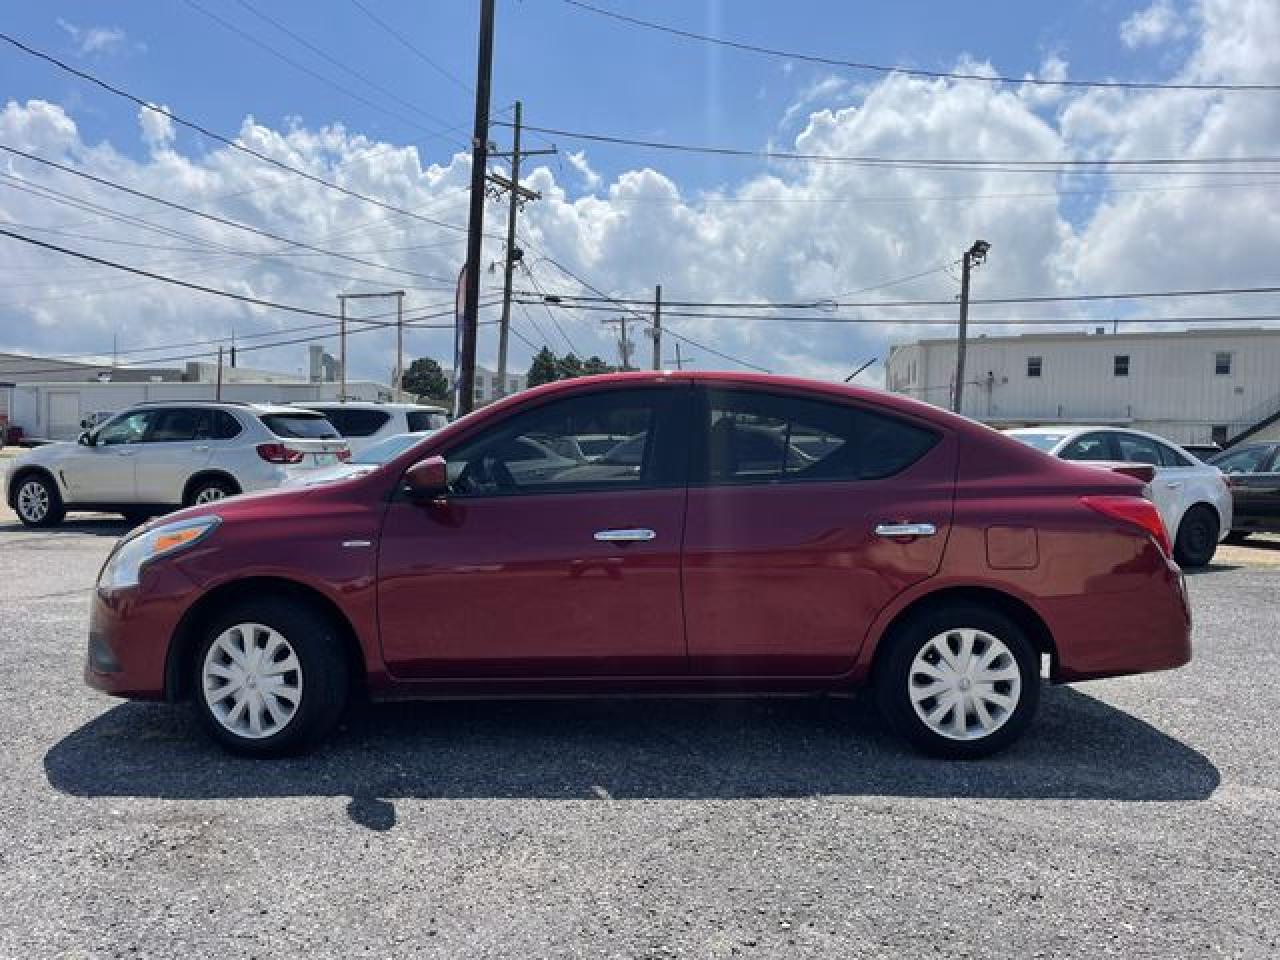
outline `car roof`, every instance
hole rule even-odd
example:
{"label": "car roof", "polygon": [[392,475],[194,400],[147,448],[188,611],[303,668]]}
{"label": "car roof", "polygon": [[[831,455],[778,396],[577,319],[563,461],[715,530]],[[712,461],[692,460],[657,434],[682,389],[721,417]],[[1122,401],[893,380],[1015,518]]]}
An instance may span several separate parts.
{"label": "car roof", "polygon": [[446,408],[440,406],[409,403],[400,403],[368,401],[335,401],[297,402],[296,406],[310,409],[329,408],[339,408],[369,410],[381,410],[393,412],[433,412],[446,413]]}
{"label": "car roof", "polygon": [[1078,425],[1048,425],[1036,427],[1015,428],[1002,431],[1011,435],[1042,435],[1046,434],[1061,435],[1065,438],[1093,432],[1112,432],[1138,436],[1156,441],[1169,446],[1179,447],[1180,445],[1164,437],[1132,428],[1106,425]]}
{"label": "car roof", "polygon": [[147,400],[122,407],[121,413],[138,410],[183,407],[195,407],[219,409],[230,411],[243,410],[259,415],[268,414],[282,414],[302,412],[309,412],[307,408],[275,403],[260,403],[240,401],[225,401],[196,399]]}

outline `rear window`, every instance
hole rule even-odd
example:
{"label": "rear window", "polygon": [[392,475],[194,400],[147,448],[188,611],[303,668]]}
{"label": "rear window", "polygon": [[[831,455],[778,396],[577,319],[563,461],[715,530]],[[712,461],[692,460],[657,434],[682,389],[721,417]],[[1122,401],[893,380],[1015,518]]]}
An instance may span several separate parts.
{"label": "rear window", "polygon": [[408,411],[407,416],[407,423],[409,432],[419,432],[440,429],[447,425],[448,421],[444,413],[425,411]]}
{"label": "rear window", "polygon": [[1064,438],[1066,434],[1036,433],[1013,433],[1009,435],[1023,443],[1044,452],[1049,452]]}
{"label": "rear window", "polygon": [[333,425],[326,417],[316,414],[289,413],[285,414],[269,414],[261,416],[261,422],[275,435],[282,438],[313,439],[340,439],[340,435]]}
{"label": "rear window", "polygon": [[334,426],[343,437],[367,437],[373,435],[390,420],[390,415],[387,411],[356,408],[338,408],[318,408]]}

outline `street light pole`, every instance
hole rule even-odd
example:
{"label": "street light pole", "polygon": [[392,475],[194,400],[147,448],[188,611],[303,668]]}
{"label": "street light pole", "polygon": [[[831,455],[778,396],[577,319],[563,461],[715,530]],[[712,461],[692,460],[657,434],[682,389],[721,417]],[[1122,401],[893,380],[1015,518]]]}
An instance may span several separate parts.
{"label": "street light pole", "polygon": [[958,414],[962,412],[962,406],[965,370],[970,282],[971,268],[985,261],[990,244],[982,240],[978,240],[963,254],[959,320],[957,346],[957,356],[952,410]]}

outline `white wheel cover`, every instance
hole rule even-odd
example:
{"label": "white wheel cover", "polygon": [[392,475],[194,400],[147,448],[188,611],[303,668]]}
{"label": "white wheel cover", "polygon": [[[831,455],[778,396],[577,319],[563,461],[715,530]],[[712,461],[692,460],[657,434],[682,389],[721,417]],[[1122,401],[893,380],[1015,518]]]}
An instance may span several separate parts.
{"label": "white wheel cover", "polygon": [[295,717],[301,702],[303,683],[302,668],[294,650],[285,637],[270,627],[255,623],[242,623],[225,630],[212,643],[205,657],[201,673],[204,700],[212,715],[223,728],[237,737],[254,740],[267,738],[283,731]]}
{"label": "white wheel cover", "polygon": [[925,643],[913,661],[907,680],[909,697],[917,715],[931,732],[952,740],[973,741],[989,737],[1007,722],[1020,702],[1022,679],[1018,662],[1006,645],[994,635],[975,628],[956,628],[936,635]]}

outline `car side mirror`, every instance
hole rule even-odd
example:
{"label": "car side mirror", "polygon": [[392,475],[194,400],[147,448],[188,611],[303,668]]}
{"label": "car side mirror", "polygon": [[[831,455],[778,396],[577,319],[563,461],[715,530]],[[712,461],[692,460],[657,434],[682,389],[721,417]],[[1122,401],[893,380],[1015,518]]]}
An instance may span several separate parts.
{"label": "car side mirror", "polygon": [[402,487],[405,493],[414,500],[431,500],[447,494],[449,481],[446,461],[440,456],[431,456],[414,464],[405,471]]}
{"label": "car side mirror", "polygon": [[91,446],[96,445],[96,440],[90,431],[86,430],[79,435],[78,439],[78,443],[82,445]]}

